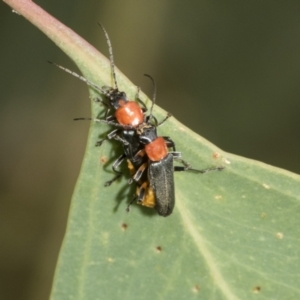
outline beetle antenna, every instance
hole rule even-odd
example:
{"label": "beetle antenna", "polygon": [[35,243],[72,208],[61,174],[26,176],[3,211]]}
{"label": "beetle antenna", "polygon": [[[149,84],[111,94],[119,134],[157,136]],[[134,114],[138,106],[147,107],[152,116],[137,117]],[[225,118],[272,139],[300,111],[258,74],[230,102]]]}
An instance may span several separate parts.
{"label": "beetle antenna", "polygon": [[115,67],[113,54],[112,45],[109,36],[103,25],[99,22],[98,23],[99,25],[102,29],[105,35],[109,51],[109,56],[111,67],[111,73],[114,81],[115,87],[118,91],[117,78],[116,80]]}
{"label": "beetle antenna", "polygon": [[102,89],[99,86],[80,75],[75,72],[68,69],[62,66],[50,61],[46,61],[49,63],[68,73],[84,82],[89,86],[98,91],[102,94],[104,93]]}
{"label": "beetle antenna", "polygon": [[78,118],[75,118],[72,120],[76,121],[81,120],[85,120],[94,121],[95,119],[94,118],[86,117],[82,117]]}
{"label": "beetle antenna", "polygon": [[154,80],[150,75],[146,74],[143,75],[151,79],[152,83],[153,83],[154,91],[153,90],[152,104],[150,109],[149,120],[151,120],[152,116],[153,108],[156,101],[156,84]]}

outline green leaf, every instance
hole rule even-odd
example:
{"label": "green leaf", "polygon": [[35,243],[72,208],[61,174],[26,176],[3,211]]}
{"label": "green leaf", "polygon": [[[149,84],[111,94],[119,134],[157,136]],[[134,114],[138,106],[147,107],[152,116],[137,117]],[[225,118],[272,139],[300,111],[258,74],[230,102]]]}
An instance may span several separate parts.
{"label": "green leaf", "polygon": [[[98,125],[92,125],[90,142],[74,195],[68,227],[57,270],[52,299],[156,299],[189,299],[196,296],[202,299],[297,299],[300,294],[298,286],[299,278],[299,229],[298,222],[300,189],[299,184],[299,176],[264,164],[225,153],[191,132],[175,120],[170,120],[164,127],[161,133],[173,136],[184,156],[196,167],[201,168],[223,164],[227,166],[223,172],[213,172],[203,175],[188,172],[175,174],[176,186],[176,206],[173,214],[166,218],[156,215],[154,211],[135,205],[129,214],[125,212],[127,196],[134,194],[127,189],[126,181],[116,183],[107,189],[102,186],[113,175],[100,162],[107,148],[98,149],[93,146],[98,134]],[[217,153],[220,157],[214,158]]]}
{"label": "green leaf", "polygon": [[[176,173],[176,204],[173,214],[166,218],[158,216],[155,211],[133,204],[130,214],[124,211],[134,192],[134,188],[129,186],[125,178],[104,189],[104,182],[112,178],[111,164],[122,151],[120,145],[108,142],[98,149],[94,145],[100,135],[111,130],[106,125],[92,123],[86,153],[73,197],[67,230],[57,267],[51,299],[194,299],[296,299],[300,297],[299,280],[300,258],[299,225],[300,176],[265,164],[226,153],[189,130],[173,118],[168,121],[158,132],[162,135],[171,136],[184,158],[196,168],[204,168],[223,165],[225,169],[221,172],[212,172],[204,175],[187,172]],[[43,31],[73,59],[87,78],[100,85],[109,83],[109,64],[96,50],[67,28],[30,1],[4,0]],[[117,72],[120,88],[133,97],[136,89],[124,76]],[[165,116],[165,112],[156,107],[155,114],[159,120]],[[103,108],[93,103],[93,115],[97,116]]]}

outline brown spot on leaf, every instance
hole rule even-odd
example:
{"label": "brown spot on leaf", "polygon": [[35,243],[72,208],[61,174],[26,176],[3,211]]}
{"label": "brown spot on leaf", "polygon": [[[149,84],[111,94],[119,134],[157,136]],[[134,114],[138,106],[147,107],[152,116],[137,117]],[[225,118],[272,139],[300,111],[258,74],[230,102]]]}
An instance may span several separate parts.
{"label": "brown spot on leaf", "polygon": [[212,156],[213,156],[214,159],[218,159],[220,156],[221,155],[217,152],[214,152]]}
{"label": "brown spot on leaf", "polygon": [[161,246],[157,246],[156,249],[156,250],[159,254],[162,250],[162,247]]}
{"label": "brown spot on leaf", "polygon": [[261,212],[261,218],[266,218],[267,216],[267,214],[263,212],[262,214]]}
{"label": "brown spot on leaf", "polygon": [[124,223],[121,225],[121,227],[123,230],[124,231],[128,228],[128,224]]}
{"label": "brown spot on leaf", "polygon": [[252,291],[254,292],[252,293],[257,293],[261,292],[261,287],[259,286],[255,286]]}
{"label": "brown spot on leaf", "polygon": [[194,293],[198,293],[200,289],[200,286],[196,284],[193,288],[192,290]]}
{"label": "brown spot on leaf", "polygon": [[103,164],[105,164],[108,160],[106,156],[102,156],[100,159],[100,162]]}

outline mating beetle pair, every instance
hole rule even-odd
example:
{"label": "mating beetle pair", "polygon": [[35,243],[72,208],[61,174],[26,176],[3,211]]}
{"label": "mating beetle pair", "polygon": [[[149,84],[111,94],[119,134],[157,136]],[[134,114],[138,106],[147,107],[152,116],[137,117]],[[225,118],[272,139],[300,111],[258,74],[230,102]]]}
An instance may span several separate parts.
{"label": "mating beetle pair", "polygon": [[[123,146],[123,153],[113,164],[112,168],[117,175],[111,180],[106,182],[105,186],[108,186],[123,174],[117,169],[125,159],[127,159],[129,168],[133,174],[128,183],[136,182],[137,186],[136,195],[127,208],[128,211],[131,204],[135,199],[141,205],[153,208],[162,216],[167,216],[172,213],[175,203],[174,171],[184,171],[191,170],[200,173],[204,173],[214,170],[222,170],[224,167],[215,167],[203,170],[192,169],[188,163],[181,159],[181,153],[176,151],[174,143],[171,138],[158,136],[156,129],[159,125],[163,124],[171,115],[167,115],[165,119],[159,123],[152,114],[153,107],[155,103],[156,89],[153,79],[148,75],[153,82],[154,86],[154,93],[151,107],[149,115],[146,115],[147,107],[137,96],[137,101],[144,107],[140,107],[137,102],[128,100],[125,93],[119,91],[115,74],[113,54],[110,40],[108,34],[100,23],[106,37],[110,56],[111,70],[115,87],[100,87],[81,76],[67,69],[55,64],[53,64],[83,81],[97,91],[104,95],[107,101],[97,98],[96,101],[102,103],[107,109],[105,119],[83,118],[77,118],[74,120],[92,120],[112,125],[116,128],[95,145],[100,146],[104,140],[110,139],[114,139],[120,142]],[[184,166],[173,166],[174,159],[182,163]],[[172,147],[172,152],[167,149]],[[113,110],[113,114],[109,113]]]}

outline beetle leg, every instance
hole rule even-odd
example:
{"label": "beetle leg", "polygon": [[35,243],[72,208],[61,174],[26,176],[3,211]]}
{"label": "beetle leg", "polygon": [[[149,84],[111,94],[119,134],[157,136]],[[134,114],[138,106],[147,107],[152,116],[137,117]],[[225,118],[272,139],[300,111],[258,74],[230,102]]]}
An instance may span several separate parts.
{"label": "beetle leg", "polygon": [[123,153],[113,164],[112,168],[115,173],[117,173],[117,176],[116,176],[112,179],[108,181],[105,183],[105,187],[109,186],[115,181],[123,175],[123,173],[122,172],[117,170],[116,168],[120,166],[120,165],[124,160],[126,157],[125,153],[124,155]]}
{"label": "beetle leg", "polygon": [[174,159],[178,159],[181,158],[181,152],[173,151],[168,153],[172,155]]}
{"label": "beetle leg", "polygon": [[95,146],[101,146],[102,144],[105,140],[115,138],[119,132],[119,129],[116,129],[110,132],[110,133],[106,135],[106,137],[101,140],[97,141]]}
{"label": "beetle leg", "polygon": [[172,114],[171,113],[167,113],[166,118],[165,116],[165,120],[164,118],[161,122],[158,123],[156,127],[160,126],[171,117],[172,117]]}
{"label": "beetle leg", "polygon": [[176,152],[175,144],[173,140],[169,137],[167,136],[163,136],[164,139],[168,148],[172,148],[173,152]]}
{"label": "beetle leg", "polygon": [[127,212],[130,212],[130,207],[133,203],[138,197],[139,196],[135,195],[134,196],[128,205],[126,209]]}
{"label": "beetle leg", "polygon": [[184,166],[174,166],[174,171],[192,171],[203,174],[212,171],[220,171],[224,169],[224,167],[223,166],[219,167],[213,167],[201,170],[196,169],[192,168],[190,164],[182,159],[180,158],[174,157],[176,160],[181,162]]}
{"label": "beetle leg", "polygon": [[138,182],[141,178],[148,165],[148,162],[144,163],[138,168],[138,169],[132,177],[128,180],[128,184],[130,184],[134,181]]}

